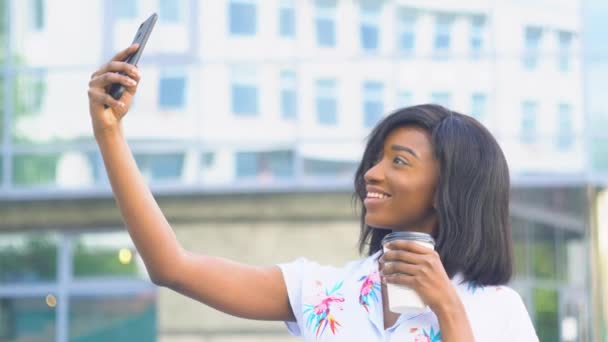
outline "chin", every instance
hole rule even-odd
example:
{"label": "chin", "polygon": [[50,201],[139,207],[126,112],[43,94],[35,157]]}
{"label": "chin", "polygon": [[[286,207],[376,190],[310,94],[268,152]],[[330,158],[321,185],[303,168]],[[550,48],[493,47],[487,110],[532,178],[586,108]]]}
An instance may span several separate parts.
{"label": "chin", "polygon": [[394,226],[393,225],[381,222],[376,222],[367,218],[365,220],[365,224],[372,228],[377,229],[390,230],[394,230]]}

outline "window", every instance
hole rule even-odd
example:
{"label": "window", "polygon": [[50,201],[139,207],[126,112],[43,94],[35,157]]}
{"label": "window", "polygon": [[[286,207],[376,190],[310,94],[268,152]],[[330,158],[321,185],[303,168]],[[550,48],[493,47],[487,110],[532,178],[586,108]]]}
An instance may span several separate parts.
{"label": "window", "polygon": [[45,23],[45,4],[44,0],[30,0],[30,7],[31,5],[30,13],[30,27],[32,31],[40,31],[44,29]]}
{"label": "window", "polygon": [[335,21],[336,13],[336,1],[326,0],[316,0],[316,17],[315,21],[317,42],[320,47],[334,47],[336,44],[336,25]]}
{"label": "window", "polygon": [[440,57],[444,57],[448,53],[451,44],[450,39],[451,29],[453,21],[453,17],[446,15],[438,15],[436,19],[435,28],[434,49],[436,56]]}
{"label": "window", "polygon": [[290,150],[280,150],[276,151],[252,152],[236,152],[236,177],[239,179],[255,178],[265,180],[277,178],[288,178],[293,177],[294,171],[294,153]]}
{"label": "window", "polygon": [[279,33],[281,37],[292,38],[295,36],[295,11],[293,1],[285,1],[285,0],[281,2],[279,9]]}
{"label": "window", "polygon": [[47,186],[56,184],[57,174],[57,166],[61,156],[59,153],[29,153],[27,154],[23,154],[15,155],[12,164],[12,183],[16,186]]}
{"label": "window", "polygon": [[182,74],[163,73],[160,77],[159,84],[159,103],[158,105],[161,110],[168,110],[183,109],[186,104],[185,94],[186,90],[186,77]]}
{"label": "window", "polygon": [[560,150],[565,150],[572,146],[574,138],[573,130],[572,109],[572,105],[561,103],[558,107],[558,122],[557,141],[557,145]]}
{"label": "window", "polygon": [[185,158],[184,153],[157,153],[153,154],[149,153],[135,153],[134,157],[139,169],[147,180],[152,183],[157,182],[176,181],[180,180],[184,167],[184,162]]}
{"label": "window", "polygon": [[259,114],[258,97],[258,91],[257,76],[254,69],[244,68],[236,68],[233,70],[231,91],[232,111],[235,115],[244,116],[253,116]]}
{"label": "window", "polygon": [[523,143],[528,144],[532,144],[536,142],[537,134],[537,116],[538,106],[536,102],[527,100],[522,103],[522,110],[521,133],[521,139]]}
{"label": "window", "polygon": [[400,51],[409,54],[413,53],[415,49],[415,38],[416,16],[414,12],[408,10],[404,10],[399,12],[399,16],[397,25],[398,33],[398,47]]}
{"label": "window", "polygon": [[256,34],[257,28],[257,12],[255,0],[231,0],[229,4],[229,25],[230,33],[234,35],[239,35],[252,36]]}
{"label": "window", "polygon": [[159,18],[162,22],[169,23],[179,23],[183,21],[183,16],[185,3],[184,0],[160,0],[159,7]]}
{"label": "window", "polygon": [[470,36],[470,47],[471,53],[474,58],[478,58],[480,56],[483,49],[483,39],[485,24],[485,18],[477,16],[471,19]]}
{"label": "window", "polygon": [[297,108],[296,85],[296,79],[295,72],[291,71],[283,71],[280,76],[281,90],[281,116],[286,119],[295,119],[297,115]]}
{"label": "window", "polygon": [[559,70],[566,73],[570,68],[571,49],[573,34],[570,32],[559,32],[559,62],[558,60],[559,66]]}
{"label": "window", "polygon": [[369,128],[373,127],[378,122],[382,116],[384,111],[384,102],[383,100],[384,86],[381,82],[373,81],[365,81],[363,87],[363,100],[364,127]]}
{"label": "window", "polygon": [[413,96],[412,92],[408,91],[402,91],[397,94],[397,106],[401,108],[403,107],[412,106],[413,104]]}
{"label": "window", "polygon": [[484,119],[486,114],[487,98],[486,94],[480,93],[475,93],[472,95],[471,116],[478,120],[482,120]]}
{"label": "window", "polygon": [[449,93],[445,92],[433,92],[431,95],[431,102],[445,107],[448,108],[451,106],[451,97]]}
{"label": "window", "polygon": [[112,4],[115,17],[121,19],[132,19],[136,18],[137,14],[137,0],[113,0]]}
{"label": "window", "polygon": [[316,89],[316,109],[318,122],[323,125],[337,125],[337,87],[335,79],[321,79],[316,81],[315,87]]}
{"label": "window", "polygon": [[526,69],[531,70],[537,67],[540,51],[540,45],[542,33],[542,29],[535,27],[527,27],[525,30],[525,44],[523,64]]}
{"label": "window", "polygon": [[[147,273],[127,233],[122,231],[115,233],[87,233],[87,242],[73,233],[48,234],[39,232],[24,234],[0,233],[0,289],[2,293],[0,300],[0,341],[54,341],[58,330],[68,332],[65,340],[74,341],[80,340],[99,341],[118,340],[154,341],[156,328],[156,296],[154,287],[149,282]],[[59,283],[61,275],[65,275],[65,283]],[[60,287],[66,290],[57,292]]]}
{"label": "window", "polygon": [[361,25],[360,29],[361,45],[364,50],[369,51],[377,50],[379,46],[379,32],[381,3],[361,3]]}
{"label": "window", "polygon": [[326,177],[332,179],[351,179],[354,175],[358,166],[358,162],[329,160],[308,158],[303,158],[303,171],[306,176],[323,178]]}

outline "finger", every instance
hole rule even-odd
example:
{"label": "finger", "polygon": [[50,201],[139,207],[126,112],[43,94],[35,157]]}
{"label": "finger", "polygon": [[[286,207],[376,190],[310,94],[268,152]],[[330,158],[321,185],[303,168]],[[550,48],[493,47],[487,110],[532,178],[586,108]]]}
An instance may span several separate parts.
{"label": "finger", "polygon": [[140,78],[140,73],[137,67],[128,63],[119,61],[111,61],[102,66],[99,70],[94,73],[93,76],[98,76],[105,73],[110,72],[114,72],[123,73],[131,76],[134,78]]}
{"label": "finger", "polygon": [[109,72],[98,76],[93,79],[89,82],[90,87],[101,88],[105,88],[110,85],[114,83],[119,83],[127,88],[136,86],[137,82],[133,79],[128,76],[113,72]]}
{"label": "finger", "polygon": [[392,262],[402,262],[412,264],[419,264],[423,262],[425,255],[411,252],[403,250],[387,250],[383,256],[385,263]]}
{"label": "finger", "polygon": [[386,246],[387,249],[398,250],[404,250],[420,254],[427,254],[432,253],[433,249],[426,247],[415,241],[407,240],[396,240],[388,243]]}
{"label": "finger", "polygon": [[102,90],[93,88],[90,88],[88,92],[89,98],[91,102],[99,104],[108,106],[109,107],[122,109],[126,106],[123,102],[116,100]]}
{"label": "finger", "polygon": [[385,282],[395,284],[403,285],[412,288],[416,288],[417,281],[415,280],[418,279],[414,276],[402,273],[397,273],[393,274],[384,276],[384,278]]}
{"label": "finger", "polygon": [[114,61],[123,61],[130,55],[135,52],[136,52],[139,47],[139,44],[135,43],[125,49],[117,53],[111,60]]}
{"label": "finger", "polygon": [[385,276],[400,273],[410,275],[416,275],[420,273],[420,266],[415,265],[401,262],[386,262],[382,270],[382,274]]}

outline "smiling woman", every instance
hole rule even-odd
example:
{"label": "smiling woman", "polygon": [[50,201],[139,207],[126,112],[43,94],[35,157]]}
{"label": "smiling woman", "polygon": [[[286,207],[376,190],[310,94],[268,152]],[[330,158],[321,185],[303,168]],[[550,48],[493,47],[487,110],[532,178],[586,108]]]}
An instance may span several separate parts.
{"label": "smiling woman", "polygon": [[[291,332],[307,340],[344,341],[421,341],[538,341],[521,296],[505,285],[511,277],[511,240],[508,222],[509,175],[505,159],[496,141],[484,127],[473,119],[436,105],[423,105],[404,108],[383,119],[372,132],[355,177],[355,194],[362,203],[360,250],[368,245],[367,258],[354,261],[341,268],[322,266],[304,259],[272,266],[252,266],[217,257],[192,253],[183,248],[147,186],[126,141],[121,123],[137,90],[137,84],[129,86],[120,103],[108,98],[104,89],[110,83],[119,81],[128,84],[128,79],[139,80],[139,71],[121,61],[134,47],[122,51],[93,74],[89,86],[90,111],[94,131],[117,203],[135,246],[145,265],[152,281],[231,315],[252,319],[285,321]],[[426,311],[399,315],[390,311],[386,289],[380,281],[413,289],[427,306]],[[411,231],[429,233],[437,241],[435,250],[404,241],[392,241],[381,249],[380,242],[385,235],[395,231]],[[126,72],[125,76],[117,76],[118,71]]]}

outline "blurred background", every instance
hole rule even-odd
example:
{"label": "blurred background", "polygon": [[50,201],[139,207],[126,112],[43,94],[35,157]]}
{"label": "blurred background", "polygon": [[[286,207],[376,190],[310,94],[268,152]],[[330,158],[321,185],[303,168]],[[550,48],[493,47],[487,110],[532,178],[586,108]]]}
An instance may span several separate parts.
{"label": "blurred background", "polygon": [[508,159],[513,183],[511,208],[517,267],[512,286],[522,295],[542,341],[607,341],[608,160],[608,106],[603,95],[608,88],[608,3],[604,0],[231,0],[0,0],[0,341],[295,341],[280,322],[257,322],[234,318],[152,284],[116,209],[90,125],[86,93],[90,74],[119,50],[129,45],[140,23],[155,11],[160,16],[139,65],[143,75],[133,107],[123,123],[138,164],[183,245],[191,251],[223,256],[254,264],[284,263],[300,256],[336,266],[357,257],[358,214],[351,202],[353,177],[367,134],[377,121],[399,107],[434,102],[477,118],[497,137]]}

